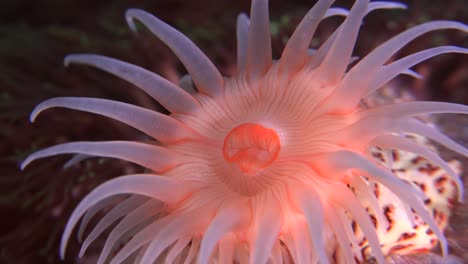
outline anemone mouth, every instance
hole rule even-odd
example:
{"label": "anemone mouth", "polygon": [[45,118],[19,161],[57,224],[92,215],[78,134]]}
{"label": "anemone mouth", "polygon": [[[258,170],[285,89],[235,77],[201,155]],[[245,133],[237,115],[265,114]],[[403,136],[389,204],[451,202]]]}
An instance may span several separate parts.
{"label": "anemone mouth", "polygon": [[223,155],[226,161],[237,165],[241,171],[248,175],[254,175],[255,173],[271,164],[277,157],[281,148],[280,139],[277,133],[273,129],[265,127],[259,124],[249,123],[243,123],[232,129],[225,138],[222,150],[223,150]]}

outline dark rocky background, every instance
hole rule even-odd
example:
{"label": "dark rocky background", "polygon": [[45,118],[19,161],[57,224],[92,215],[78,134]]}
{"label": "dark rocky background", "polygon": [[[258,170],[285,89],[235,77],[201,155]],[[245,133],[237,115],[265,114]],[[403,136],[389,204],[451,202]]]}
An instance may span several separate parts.
{"label": "dark rocky background", "polygon": [[[191,38],[216,63],[224,75],[233,75],[235,68],[235,20],[238,12],[248,12],[250,1],[204,0],[195,1],[173,0],[113,0],[0,0],[0,206],[1,210],[0,235],[0,263],[59,263],[58,244],[63,227],[76,204],[93,188],[107,179],[142,169],[125,162],[107,159],[90,159],[63,171],[62,166],[68,157],[49,158],[36,162],[23,172],[18,170],[18,165],[25,156],[35,150],[58,143],[80,140],[142,139],[143,135],[132,129],[115,121],[90,114],[60,109],[47,110],[33,125],[29,123],[28,116],[34,106],[45,99],[57,96],[81,96],[105,98],[128,102],[154,109],[160,108],[144,94],[127,83],[97,70],[82,66],[63,67],[62,59],[67,54],[81,52],[102,54],[134,63],[152,70],[175,82],[186,72],[168,48],[142,28],[138,34],[131,33],[124,21],[123,12],[130,7],[143,8],[176,27]],[[468,6],[466,0],[406,0],[410,10],[379,11],[367,16],[356,51],[357,56],[363,56],[378,44],[410,26],[434,19],[452,19],[468,23]],[[465,55],[443,55],[413,68],[426,77],[424,80],[414,80],[404,77],[398,80],[398,88],[413,93],[418,98],[468,104],[468,61]],[[297,0],[271,0],[270,9],[274,57],[278,57],[288,37],[302,17],[315,1]],[[453,254],[468,259],[468,207],[458,205],[448,233]],[[400,52],[398,57],[436,45],[450,44],[468,47],[468,39],[465,34],[453,31],[438,31],[417,39]],[[451,136],[468,145],[468,121],[466,116],[446,116],[438,121]],[[338,17],[322,23],[311,46],[322,42],[341,21]],[[78,245],[74,235],[67,256],[76,256]],[[353,1],[337,1],[336,6],[350,7]],[[64,262],[73,264],[77,261],[70,257]],[[416,256],[417,263],[423,263],[423,257]]]}

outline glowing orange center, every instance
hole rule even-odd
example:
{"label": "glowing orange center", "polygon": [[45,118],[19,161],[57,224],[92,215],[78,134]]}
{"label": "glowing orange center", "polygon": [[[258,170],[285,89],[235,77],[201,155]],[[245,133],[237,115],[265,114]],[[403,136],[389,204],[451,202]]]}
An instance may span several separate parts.
{"label": "glowing orange center", "polygon": [[224,141],[223,150],[223,154],[226,161],[237,164],[242,171],[249,174],[254,173],[272,163],[276,158],[280,149],[280,139],[277,133],[272,129],[264,127],[258,124],[248,123],[244,123],[232,129],[226,137]]}

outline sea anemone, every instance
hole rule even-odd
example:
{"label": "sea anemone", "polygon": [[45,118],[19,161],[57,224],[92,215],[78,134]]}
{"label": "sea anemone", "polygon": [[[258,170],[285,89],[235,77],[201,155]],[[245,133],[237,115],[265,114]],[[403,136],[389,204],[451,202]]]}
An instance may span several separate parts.
{"label": "sea anemone", "polygon": [[[119,220],[109,233],[97,262],[121,263],[129,257],[142,264],[162,260],[166,263],[180,262],[259,263],[280,263],[289,256],[297,263],[350,263],[363,261],[363,257],[354,230],[358,227],[377,262],[384,263],[387,252],[382,247],[378,232],[392,227],[377,199],[383,199],[373,188],[377,183],[395,196],[406,210],[400,221],[426,224],[439,241],[443,255],[448,254],[447,242],[442,231],[425,205],[426,195],[418,186],[394,174],[391,169],[372,155],[372,149],[379,148],[384,155],[395,149],[411,152],[429,159],[446,172],[456,187],[459,201],[462,197],[462,184],[456,172],[434,152],[407,137],[408,133],[418,134],[433,140],[458,153],[468,157],[468,150],[415,117],[428,114],[449,113],[468,114],[468,106],[439,102],[406,102],[370,107],[361,101],[401,73],[420,78],[410,67],[436,55],[447,53],[468,53],[468,49],[452,46],[430,48],[388,63],[389,59],[407,43],[427,32],[443,29],[468,30],[466,24],[450,21],[434,21],[415,26],[390,39],[356,62],[352,54],[361,23],[366,15],[376,9],[405,8],[401,3],[357,0],[351,9],[331,8],[333,0],[319,0],[304,17],[288,41],[279,59],[273,62],[269,25],[268,0],[253,0],[250,15],[240,14],[237,21],[237,74],[232,77],[222,77],[210,60],[185,36],[164,22],[142,10],[131,9],[126,12],[126,19],[131,29],[136,31],[135,20],[139,21],[171,48],[185,66],[195,86],[193,90],[184,89],[149,71],[122,61],[97,55],[82,54],[66,56],[65,64],[76,63],[96,67],[130,82],[148,94],[169,111],[169,115],[124,103],[102,99],[61,97],[47,100],[38,105],[31,114],[31,122],[44,110],[55,107],[62,107],[94,113],[116,119],[145,133],[156,141],[150,142],[117,141],[64,143],[35,152],[23,162],[22,168],[37,159],[65,153],[79,153],[74,161],[90,156],[112,157],[130,161],[149,169],[150,173],[121,176],[103,183],[84,198],[71,215],[62,237],[60,254],[63,259],[68,241],[77,223],[83,217],[78,235],[83,236],[84,230],[94,215],[117,199],[123,199],[101,219],[84,240],[80,255],[107,228]],[[323,19],[334,15],[346,16],[345,20],[317,50],[308,50],[309,44],[318,25]]]}

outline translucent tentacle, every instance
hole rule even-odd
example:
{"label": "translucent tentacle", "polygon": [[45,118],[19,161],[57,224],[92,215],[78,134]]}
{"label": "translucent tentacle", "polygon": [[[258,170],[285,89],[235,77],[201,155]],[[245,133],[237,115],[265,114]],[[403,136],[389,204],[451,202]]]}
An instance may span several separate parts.
{"label": "translucent tentacle", "polygon": [[[392,174],[358,154],[350,151],[341,150],[327,155],[328,157],[328,161],[324,162],[327,166],[336,170],[343,170],[345,171],[354,168],[364,175],[380,182],[390,189],[394,193],[405,203],[417,212],[417,213],[428,225],[436,235],[440,241],[443,254],[447,255],[448,250],[447,241],[442,232],[434,220],[425,207],[420,196],[422,194],[418,188],[414,188],[407,184],[405,184],[395,176],[392,177]],[[402,184],[395,184],[395,182],[390,180],[391,178],[395,179]],[[341,200],[346,201],[346,199],[342,199]],[[328,165],[327,162],[331,162]]]}
{"label": "translucent tentacle", "polygon": [[[337,29],[333,33],[321,46],[310,62],[308,68],[313,69],[322,63],[325,57],[328,53],[332,45],[335,41],[339,31],[340,31],[342,26]],[[375,10],[384,9],[405,9],[406,5],[400,3],[392,2],[386,2],[377,1],[369,3],[365,16],[366,15]]]}
{"label": "translucent tentacle", "polygon": [[327,215],[327,221],[330,225],[335,234],[336,238],[344,256],[344,258],[349,260],[353,259],[353,257],[352,246],[350,246],[346,231],[339,219],[337,214],[332,206],[327,204],[324,204],[323,208],[324,206],[325,215]]}
{"label": "translucent tentacle", "polygon": [[[154,263],[161,253],[171,244],[185,235],[193,233],[198,231],[202,228],[206,226],[208,223],[205,209],[200,212],[194,212],[188,213],[179,217],[175,219],[170,223],[155,236],[149,246],[142,258],[141,263]],[[117,256],[110,263],[115,264],[120,262]],[[122,258],[119,259],[123,260]]]}
{"label": "translucent tentacle", "polygon": [[458,200],[461,202],[463,199],[463,184],[461,180],[458,176],[448,164],[435,153],[424,147],[406,138],[401,137],[392,135],[383,135],[375,138],[370,142],[370,145],[377,146],[382,148],[393,149],[397,149],[410,152],[426,158],[434,163],[441,168],[446,171],[455,182],[457,186],[458,192]]}
{"label": "translucent tentacle", "polygon": [[[370,82],[372,81],[369,77],[373,76],[388,59],[409,42],[423,34],[433,31],[443,29],[456,29],[464,31],[468,31],[468,26],[458,22],[448,21],[433,21],[416,26],[405,31],[385,42],[375,49],[361,60],[360,62],[351,69],[345,77],[342,85],[338,86],[332,95],[334,107],[336,111],[345,112],[351,111],[365,94]],[[370,76],[367,78],[363,78],[363,76]]]}
{"label": "translucent tentacle", "polygon": [[173,167],[183,161],[182,157],[171,151],[159,146],[129,141],[106,141],[104,142],[76,142],[60,144],[35,152],[26,158],[21,165],[22,170],[23,169],[32,162],[37,159],[63,154],[76,153],[84,154],[94,156],[116,158],[126,160],[137,164],[155,171],[164,171]]}
{"label": "translucent tentacle", "polygon": [[367,14],[375,10],[388,9],[407,9],[407,5],[403,3],[398,2],[384,1],[374,1],[370,3],[368,7]]}
{"label": "translucent tentacle", "polygon": [[447,148],[464,156],[468,158],[468,149],[464,147],[448,137],[443,133],[439,132],[436,128],[431,127],[419,121],[412,119],[405,119],[399,120],[394,124],[394,129],[399,132],[406,132],[411,133],[418,134],[433,140],[439,143]]}
{"label": "translucent tentacle", "polygon": [[90,54],[77,54],[75,55],[68,55],[65,59],[65,65],[72,63],[84,64],[95,67],[112,74],[133,84],[149,95],[172,113],[189,113],[200,106],[190,94],[174,84],[158,75],[145,69],[135,65],[115,59],[103,56]]}
{"label": "translucent tentacle", "polygon": [[343,209],[339,207],[333,206],[333,209],[337,214],[339,222],[343,228],[345,232],[344,234],[346,235],[347,239],[346,241],[350,241],[351,245],[351,249],[353,250],[355,256],[361,261],[362,261],[362,256],[358,242],[352,228],[350,220]]}
{"label": "translucent tentacle", "polygon": [[365,164],[365,167],[368,171],[371,178],[383,184],[391,190],[398,189],[407,192],[414,193],[419,198],[423,199],[425,196],[421,189],[415,188],[399,179],[394,174],[382,167],[378,166],[371,161],[360,155],[354,152],[345,150],[340,150],[315,157],[318,163],[339,175],[344,174],[350,170],[357,167],[361,169]]}
{"label": "translucent tentacle", "polygon": [[373,117],[377,116],[382,117],[395,119],[398,118],[407,117],[426,114],[440,114],[444,113],[461,114],[468,114],[468,106],[459,104],[442,102],[434,102],[425,101],[421,102],[405,102],[386,105],[381,106],[367,110],[362,113],[362,117]]}
{"label": "translucent tentacle", "polygon": [[234,204],[225,206],[219,211],[205,232],[205,233],[201,242],[197,263],[202,264],[207,264],[214,249],[219,240],[227,233],[233,231],[238,228],[247,225],[250,219],[250,208],[245,204]]}
{"label": "translucent tentacle", "polygon": [[235,239],[232,233],[228,233],[220,240],[219,245],[219,263],[232,263],[234,259],[235,241]]}
{"label": "translucent tentacle", "polygon": [[63,168],[64,170],[69,168],[79,163],[84,160],[89,159],[87,158],[91,158],[94,156],[82,154],[78,154],[74,156],[63,165]]}
{"label": "translucent tentacle", "polygon": [[141,261],[144,255],[149,249],[149,242],[151,241],[161,232],[180,216],[180,214],[170,214],[166,216],[161,218],[160,218],[137,232],[111,260],[110,263],[113,264],[121,263],[129,256],[134,252],[140,248],[142,248],[138,255],[139,263],[143,263]]}
{"label": "translucent tentacle", "polygon": [[126,175],[106,182],[96,188],[89,194],[85,197],[75,209],[69,219],[63,233],[60,248],[60,255],[63,260],[65,252],[66,246],[72,231],[78,221],[86,211],[99,201],[118,194],[138,194],[151,197],[166,202],[173,203],[179,201],[190,193],[195,188],[192,183],[171,179],[152,174],[135,174],[133,175]]}
{"label": "translucent tentacle", "polygon": [[184,262],[184,264],[188,264],[192,263],[192,261],[195,257],[198,251],[200,245],[201,239],[198,237],[197,237],[192,240],[192,243],[186,258]]}
{"label": "translucent tentacle", "polygon": [[100,211],[111,204],[115,201],[115,197],[110,197],[108,198],[100,201],[89,209],[84,215],[81,221],[80,226],[78,230],[78,241],[81,242],[86,228],[91,219]]}
{"label": "translucent tentacle", "polygon": [[267,261],[274,244],[278,237],[279,233],[284,221],[284,215],[282,211],[279,207],[278,201],[271,195],[267,197],[258,197],[258,199],[262,199],[264,200],[258,203],[254,211],[254,220],[253,235],[250,252],[251,252],[251,256],[250,263],[259,264],[265,264]]}
{"label": "translucent tentacle", "polygon": [[[351,144],[353,147],[362,148],[375,137],[381,135],[395,132],[396,133],[409,133],[418,134],[433,140],[441,144],[447,148],[464,156],[468,156],[468,149],[459,144],[434,128],[413,118],[382,118],[375,116],[377,117],[364,118],[345,129],[339,131],[333,135],[330,135],[330,139],[335,140],[341,144]],[[392,115],[396,113],[387,113],[386,111],[400,111],[397,115],[401,115],[401,111],[402,110],[395,107],[388,108],[384,111],[380,108],[381,115]],[[445,109],[441,108],[439,112],[453,112],[455,109]],[[419,114],[419,112],[415,111],[410,112],[406,111],[403,115]],[[433,109],[435,107],[428,105]],[[423,111],[421,112],[425,113],[428,111]],[[463,106],[459,105],[458,106],[463,108]],[[359,138],[359,140],[354,139]]]}
{"label": "translucent tentacle", "polygon": [[322,19],[322,21],[327,18],[334,16],[345,16],[345,17],[349,14],[349,10],[344,8],[341,8],[333,7],[328,9]]}
{"label": "translucent tentacle", "polygon": [[369,216],[362,206],[359,201],[349,189],[341,183],[330,183],[331,186],[327,187],[334,189],[334,195],[328,195],[329,199],[334,203],[348,211],[353,218],[358,224],[366,237],[372,250],[373,254],[376,258],[378,263],[385,263],[385,259],[382,251],[380,245],[379,239],[376,233],[373,225]]}
{"label": "translucent tentacle", "polygon": [[362,194],[368,201],[371,207],[375,214],[379,224],[381,225],[377,228],[379,228],[385,231],[388,225],[388,222],[384,215],[382,208],[379,204],[378,201],[370,187],[362,178],[361,176],[353,175],[350,177],[352,184],[352,186],[356,188],[356,190]]}
{"label": "translucent tentacle", "polygon": [[247,72],[250,80],[261,78],[271,65],[272,61],[271,38],[270,34],[269,23],[268,0],[253,0],[251,6],[250,23],[249,27],[248,38],[247,61]]}
{"label": "translucent tentacle", "polygon": [[180,253],[188,244],[191,240],[192,239],[191,236],[184,236],[176,242],[167,255],[164,263],[167,264],[173,264],[175,259]]}
{"label": "translucent tentacle", "polygon": [[224,81],[220,73],[206,55],[188,38],[183,34],[167,24],[150,14],[142,10],[134,9],[130,9],[126,11],[125,17],[130,28],[134,31],[136,31],[136,27],[134,23],[135,19],[143,23],[153,33],[165,43],[177,56],[184,65],[191,76],[198,90],[209,95],[215,95],[222,91],[224,85]]}
{"label": "translucent tentacle", "polygon": [[[294,244],[294,252],[291,252],[293,248],[289,248],[291,254],[295,255],[295,263],[309,263],[311,259],[311,251],[310,253],[311,246],[310,235],[309,237],[311,226],[304,221],[296,221],[291,229],[291,234]],[[309,229],[309,234],[303,231]],[[312,253],[312,256],[315,257],[315,253]],[[327,261],[323,263],[328,263]],[[315,248],[315,242],[314,245]]]}
{"label": "translucent tentacle", "polygon": [[134,210],[122,219],[114,228],[110,233],[106,240],[99,257],[97,264],[103,264],[110,254],[112,249],[116,243],[122,235],[146,220],[152,216],[159,213],[163,207],[160,201],[154,200],[149,200]]}
{"label": "translucent tentacle", "polygon": [[442,54],[451,53],[457,53],[468,54],[468,49],[454,46],[443,46],[429,49],[415,53],[384,66],[378,71],[376,75],[373,79],[365,92],[365,97],[371,94],[386,83],[394,78],[398,75],[402,73],[407,73],[408,69],[409,68],[423,61],[428,59]]}
{"label": "translucent tentacle", "polygon": [[239,74],[245,71],[246,67],[248,42],[249,22],[250,23],[249,19],[247,15],[243,13],[241,13],[237,18],[236,30],[237,44],[237,64],[238,72]]}
{"label": "translucent tentacle", "polygon": [[272,251],[271,258],[272,264],[283,264],[282,250],[281,247],[282,247],[280,242],[278,240],[274,245]]}
{"label": "translucent tentacle", "polygon": [[319,262],[323,264],[329,263],[326,254],[322,233],[324,225],[323,218],[324,220],[323,208],[322,203],[320,197],[313,188],[309,187],[306,191],[300,188],[294,188],[293,196],[295,200],[295,202],[303,213],[307,221],[310,236],[313,243],[314,250],[315,254],[313,255],[318,255]]}
{"label": "translucent tentacle", "polygon": [[349,14],[337,31],[336,38],[331,45],[320,67],[323,79],[319,81],[331,84],[335,84],[341,79],[347,67],[359,31],[359,27],[366,12],[369,0],[357,0],[354,4]]}
{"label": "translucent tentacle", "polygon": [[[418,79],[423,79],[423,75],[420,74],[415,71],[414,71],[410,69],[405,69],[407,70],[403,70],[400,74],[404,74],[412,77]],[[370,95],[370,94],[371,93],[367,94]],[[384,85],[383,83],[382,85]]]}
{"label": "translucent tentacle", "polygon": [[107,228],[114,222],[118,219],[126,215],[134,208],[142,204],[142,203],[149,198],[145,197],[134,195],[125,200],[117,205],[113,208],[95,225],[93,229],[90,233],[86,238],[82,245],[79,253],[79,257],[82,257],[91,243]]}
{"label": "translucent tentacle", "polygon": [[335,0],[321,0],[316,3],[304,17],[296,28],[286,45],[281,56],[280,65],[280,70],[288,74],[288,72],[294,72],[305,63],[307,56],[307,50],[315,31],[328,9]]}
{"label": "translucent tentacle", "polygon": [[154,138],[163,142],[173,142],[194,137],[194,132],[190,131],[184,124],[167,115],[152,111],[144,108],[129,104],[105,99],[70,97],[57,97],[45,101],[36,106],[31,115],[30,119],[33,123],[35,119],[43,110],[55,107],[61,107],[93,113],[109,117],[118,120],[139,130]]}

